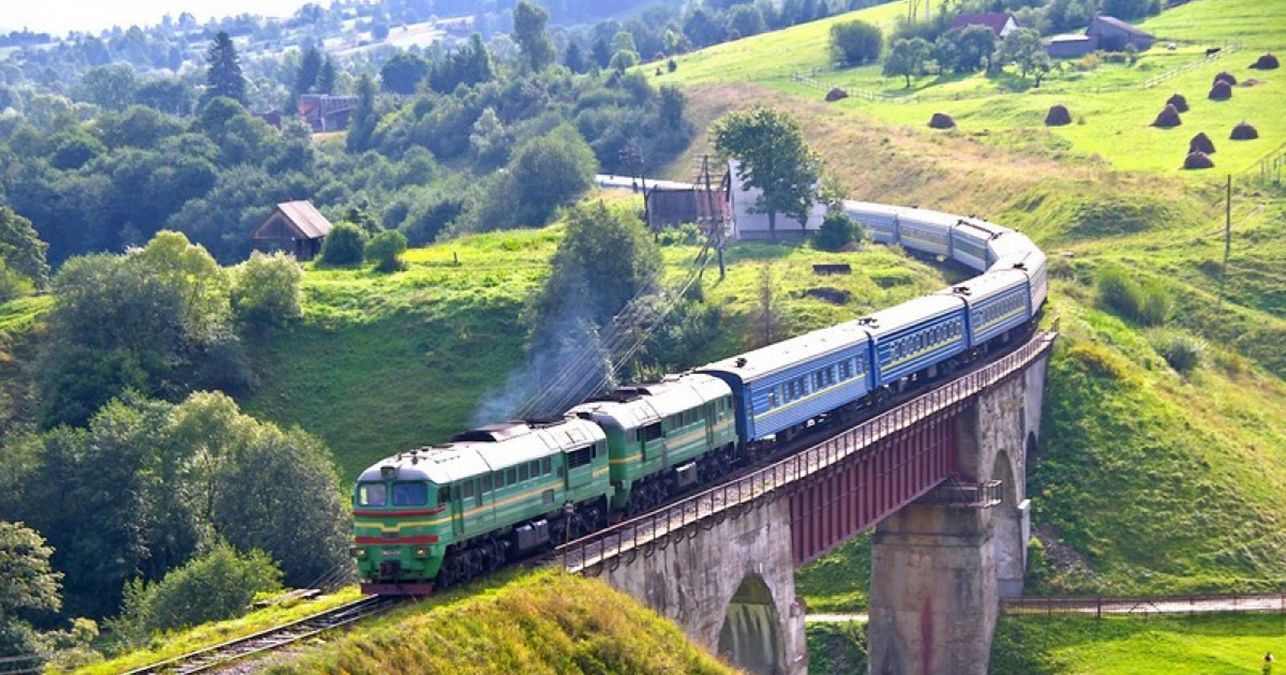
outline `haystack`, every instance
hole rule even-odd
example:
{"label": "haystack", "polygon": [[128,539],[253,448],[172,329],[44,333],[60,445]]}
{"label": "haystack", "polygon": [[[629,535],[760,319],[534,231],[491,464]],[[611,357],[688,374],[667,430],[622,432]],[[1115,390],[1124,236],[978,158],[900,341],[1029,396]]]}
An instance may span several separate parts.
{"label": "haystack", "polygon": [[957,125],[952,117],[944,113],[934,113],[931,118],[928,125],[930,128],[939,129],[946,129],[953,128]]}
{"label": "haystack", "polygon": [[1163,128],[1170,128],[1179,126],[1182,122],[1179,113],[1173,105],[1167,104],[1165,108],[1160,112],[1152,124],[1152,126]]}
{"label": "haystack", "polygon": [[1046,126],[1062,126],[1072,123],[1072,118],[1067,108],[1061,104],[1056,104],[1050,108],[1044,121]]}
{"label": "haystack", "polygon": [[838,87],[834,87],[829,90],[825,96],[825,101],[832,102],[840,100],[848,97],[847,92],[843,89]]}
{"label": "haystack", "polygon": [[1216,75],[1212,84],[1215,84],[1222,81],[1226,82],[1230,85],[1237,85],[1237,80],[1234,75],[1227,71],[1223,71]]}
{"label": "haystack", "polygon": [[1208,95],[1209,99],[1218,101],[1227,100],[1232,97],[1232,86],[1226,81],[1216,81]]}
{"label": "haystack", "polygon": [[1188,153],[1183,165],[1183,169],[1206,169],[1214,167],[1214,163],[1205,153],[1198,151]]}
{"label": "haystack", "polygon": [[1277,57],[1270,53],[1265,53],[1258,58],[1255,63],[1251,64],[1249,67],[1253,69],[1266,70],[1276,69],[1280,66]]}
{"label": "haystack", "polygon": [[1189,152],[1200,152],[1207,155],[1215,153],[1215,147],[1212,141],[1204,132],[1200,132],[1190,140],[1189,148]]}
{"label": "haystack", "polygon": [[1235,126],[1232,131],[1230,137],[1233,140],[1252,140],[1258,138],[1258,132],[1253,126],[1243,121]]}
{"label": "haystack", "polygon": [[1181,94],[1176,92],[1165,102],[1169,105],[1173,105],[1179,113],[1183,113],[1188,111],[1189,107],[1185,97]]}

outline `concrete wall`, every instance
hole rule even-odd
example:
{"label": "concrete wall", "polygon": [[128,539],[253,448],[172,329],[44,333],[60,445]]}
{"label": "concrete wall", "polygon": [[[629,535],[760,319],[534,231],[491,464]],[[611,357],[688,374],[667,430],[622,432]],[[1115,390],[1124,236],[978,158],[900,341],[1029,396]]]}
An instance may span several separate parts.
{"label": "concrete wall", "polygon": [[[753,672],[804,673],[807,669],[807,654],[804,639],[802,606],[796,601],[791,543],[789,500],[781,499],[717,522],[708,531],[697,526],[694,538],[676,537],[663,550],[658,546],[650,557],[640,553],[630,562],[627,556],[615,570],[605,569],[601,576],[614,587],[633,596],[680,625],[691,638],[717,654],[721,644],[740,653],[721,654],[724,658]],[[737,606],[729,608],[736,595]],[[768,598],[760,591],[766,587]]]}

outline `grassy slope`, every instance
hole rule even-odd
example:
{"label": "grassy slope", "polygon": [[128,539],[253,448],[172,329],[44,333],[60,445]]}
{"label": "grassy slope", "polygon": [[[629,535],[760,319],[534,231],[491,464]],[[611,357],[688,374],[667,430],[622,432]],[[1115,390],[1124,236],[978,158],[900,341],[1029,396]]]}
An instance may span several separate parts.
{"label": "grassy slope", "polygon": [[1265,653],[1272,652],[1280,659],[1286,642],[1286,620],[1280,615],[1232,615],[1228,614],[1178,618],[1107,617],[1100,620],[1089,617],[1006,617],[999,623],[993,653],[992,672],[1006,675],[1042,675],[1046,673],[1070,673],[1126,675],[1141,675],[1162,672],[1174,674],[1240,673],[1259,675],[1263,670]]}
{"label": "grassy slope", "polygon": [[[1286,440],[1279,420],[1286,418],[1285,364],[1280,347],[1286,337],[1286,197],[1239,183],[1234,206],[1234,238],[1226,300],[1220,308],[1216,297],[1222,250],[1222,183],[1213,176],[1184,176],[1140,156],[1170,152],[1154,142],[1105,142],[1107,161],[1089,158],[1079,143],[1014,115],[1033,95],[993,96],[991,115],[1010,117],[987,133],[930,133],[911,105],[850,100],[827,106],[816,91],[795,86],[771,68],[771,54],[785,54],[802,66],[824,64],[824,33],[811,24],[741,41],[715,58],[700,54],[680,60],[677,73],[659,78],[685,81],[695,115],[705,122],[728,110],[765,102],[796,114],[833,171],[855,197],[980,214],[1030,233],[1052,256],[1056,276],[1049,313],[1062,315],[1063,341],[1052,364],[1042,460],[1030,474],[1037,521],[1088,563],[1088,574],[1068,568],[1051,579],[1053,591],[1157,591],[1240,588],[1281,584],[1286,562]],[[1174,374],[1147,344],[1142,330],[1098,309],[1092,285],[1094,271],[1106,262],[1127,264],[1139,276],[1163,278],[1175,294],[1177,308],[1171,324],[1202,334],[1212,345],[1207,363],[1188,379]],[[1252,60],[1259,50],[1286,51],[1286,29],[1278,19],[1257,33],[1265,7],[1245,0],[1197,0],[1152,20],[1146,27],[1165,36],[1184,37],[1201,24],[1210,39],[1239,38],[1253,45],[1222,62],[1222,68]],[[861,607],[861,552],[848,551],[800,574],[801,592],[815,608]],[[1091,79],[1060,83],[1075,111]],[[1121,67],[1101,71],[1120,82],[1147,78]],[[1124,92],[1105,115],[1128,118]],[[862,18],[889,16],[887,6],[855,13]],[[971,87],[997,86],[978,75]],[[1193,74],[1206,85],[1215,70]],[[1239,87],[1233,103],[1252,99]],[[1174,58],[1157,49],[1146,58]],[[1276,70],[1256,77],[1280,79]],[[705,151],[700,138],[691,153]],[[1201,23],[1215,13],[1219,22]]]}
{"label": "grassy slope", "polygon": [[[1239,172],[1255,167],[1258,159],[1286,145],[1286,118],[1279,109],[1286,94],[1286,79],[1278,71],[1255,71],[1245,68],[1262,50],[1286,47],[1286,5],[1250,0],[1198,0],[1139,24],[1163,40],[1189,41],[1174,52],[1159,46],[1142,54],[1135,66],[1103,63],[1089,72],[1078,72],[1068,61],[1037,90],[1011,71],[994,78],[982,74],[921,77],[907,90],[901,78],[882,78],[880,64],[832,71],[828,65],[826,31],[830,23],[856,17],[882,26],[887,34],[906,3],[894,2],[822,21],[752,37],[679,58],[677,71],[655,79],[687,86],[747,82],[763,84],[791,96],[820,100],[823,92],[789,80],[790,73],[812,69],[823,69],[811,76],[828,86],[879,93],[893,98],[874,102],[855,96],[832,106],[902,126],[923,127],[935,111],[954,116],[960,128],[948,135],[966,136],[1003,147],[1028,146],[1053,157],[1068,154],[1107,162],[1116,169],[1194,175],[1180,170],[1190,137],[1202,130],[1215,141],[1217,170]],[[1244,48],[1149,89],[1142,88],[1148,78],[1203,58],[1205,45],[1239,40]],[[1173,92],[1183,92],[1192,108],[1179,128],[1164,130],[1148,126]],[[1215,102],[1205,99],[1214,75],[1228,69],[1240,80],[1255,78],[1261,84],[1236,87],[1231,101]],[[1051,129],[1042,126],[1046,111],[1057,102],[1068,105],[1077,124]],[[1245,119],[1261,132],[1258,140],[1239,142],[1227,140],[1232,127]]]}
{"label": "grassy slope", "polygon": [[354,672],[371,673],[451,673],[460,672],[529,673],[728,673],[733,672],[701,649],[690,644],[679,629],[629,597],[597,581],[550,572],[538,572],[490,589],[449,596],[397,612],[394,616],[363,624],[341,638],[293,661],[281,660],[269,665],[268,673]]}

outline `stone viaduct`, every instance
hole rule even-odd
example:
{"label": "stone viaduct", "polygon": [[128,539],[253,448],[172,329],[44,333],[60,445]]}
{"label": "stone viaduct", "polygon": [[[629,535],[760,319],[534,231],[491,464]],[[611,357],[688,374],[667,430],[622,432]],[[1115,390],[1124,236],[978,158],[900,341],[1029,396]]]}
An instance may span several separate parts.
{"label": "stone viaduct", "polygon": [[875,674],[986,673],[1000,597],[1021,595],[1029,527],[1025,486],[1026,462],[1038,440],[1046,363],[1056,334],[1042,331],[1006,355],[774,464],[559,549],[568,571],[599,576],[675,621],[694,639],[741,667],[756,673],[806,673],[803,605],[794,592],[795,567],[826,553],[863,530],[875,527],[870,594],[870,670]]}

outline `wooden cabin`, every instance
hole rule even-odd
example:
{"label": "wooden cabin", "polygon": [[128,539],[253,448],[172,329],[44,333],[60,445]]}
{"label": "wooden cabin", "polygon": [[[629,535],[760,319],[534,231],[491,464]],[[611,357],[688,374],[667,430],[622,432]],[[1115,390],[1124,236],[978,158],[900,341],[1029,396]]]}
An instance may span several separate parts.
{"label": "wooden cabin", "polygon": [[250,234],[254,249],[265,252],[282,251],[292,254],[299,261],[311,260],[320,253],[324,238],[332,230],[332,224],[308,201],[292,201],[278,204],[263,222]]}

